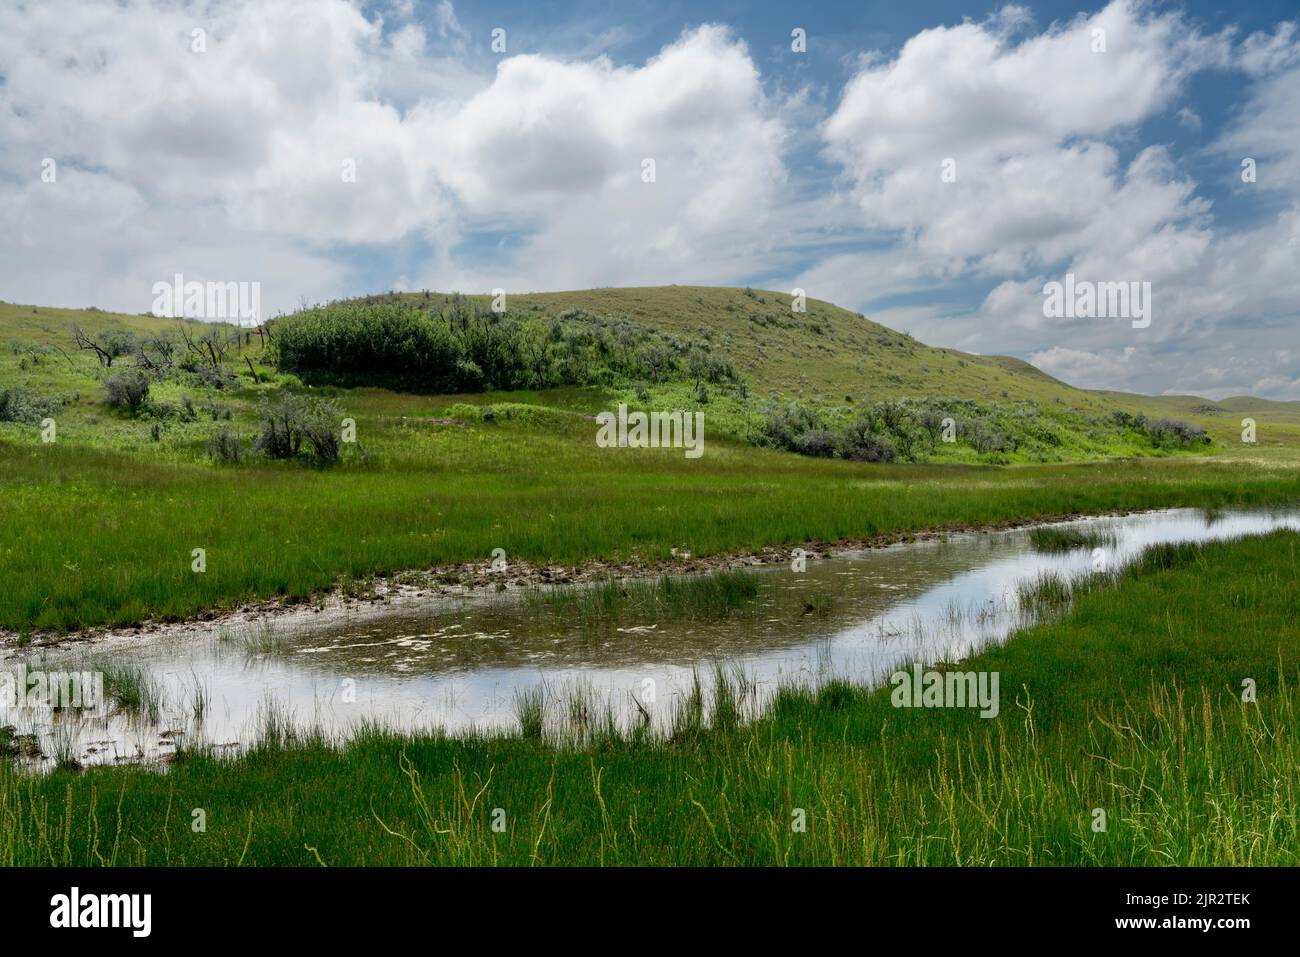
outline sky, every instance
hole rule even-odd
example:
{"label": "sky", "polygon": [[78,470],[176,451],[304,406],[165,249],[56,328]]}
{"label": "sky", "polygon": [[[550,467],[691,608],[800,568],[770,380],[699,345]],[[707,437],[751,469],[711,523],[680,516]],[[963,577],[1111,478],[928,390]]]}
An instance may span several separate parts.
{"label": "sky", "polygon": [[[265,316],[315,302],[394,289],[515,292],[678,283],[804,290],[934,345],[1018,356],[1079,387],[1300,400],[1300,8],[1291,3],[980,3],[472,2],[395,0],[0,0],[0,300],[146,313],[160,281],[258,282]],[[1046,314],[1044,287],[1069,275],[1084,283],[1150,283],[1150,321]]]}

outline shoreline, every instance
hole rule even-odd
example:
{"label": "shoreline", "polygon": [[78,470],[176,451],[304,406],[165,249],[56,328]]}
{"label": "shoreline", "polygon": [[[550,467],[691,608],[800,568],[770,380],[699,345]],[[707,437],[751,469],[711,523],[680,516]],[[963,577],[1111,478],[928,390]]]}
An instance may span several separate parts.
{"label": "shoreline", "polygon": [[811,559],[932,540],[955,534],[992,532],[1085,519],[1155,513],[1197,506],[1174,506],[1158,509],[1118,508],[1104,511],[1042,514],[982,523],[951,523],[914,530],[827,542],[818,540],[701,557],[686,555],[669,559],[613,561],[593,558],[576,566],[544,565],[523,560],[509,561],[505,571],[494,570],[490,560],[371,575],[364,595],[340,585],[302,600],[264,599],[221,611],[211,610],[179,621],[149,620],[134,625],[102,626],[71,633],[33,633],[21,644],[17,632],[0,630],[0,661],[33,652],[76,644],[97,644],[146,638],[196,637],[212,630],[262,624],[297,626],[326,615],[331,619],[353,616],[371,618],[466,599],[474,603],[536,588],[585,585],[601,581],[624,581],[668,575],[695,575],[788,563],[799,548]]}

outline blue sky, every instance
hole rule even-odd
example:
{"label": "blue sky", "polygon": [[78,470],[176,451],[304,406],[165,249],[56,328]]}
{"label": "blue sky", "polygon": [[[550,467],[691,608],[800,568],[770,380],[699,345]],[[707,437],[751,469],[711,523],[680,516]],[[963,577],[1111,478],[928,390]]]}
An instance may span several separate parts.
{"label": "blue sky", "polygon": [[[0,299],[145,312],[158,280],[259,281],[265,310],[391,288],[517,291],[669,283],[801,288],[937,345],[1020,356],[1077,385],[1142,391],[1300,398],[1300,32],[1294,3],[910,3],[494,3],[241,0],[9,3],[0,42]],[[1104,319],[1057,320],[1044,316],[1042,287],[1069,272],[1092,282],[1151,282],[1151,326]],[[794,29],[806,32],[806,51],[791,49]],[[1255,181],[1242,181],[1243,159],[1255,161]]]}

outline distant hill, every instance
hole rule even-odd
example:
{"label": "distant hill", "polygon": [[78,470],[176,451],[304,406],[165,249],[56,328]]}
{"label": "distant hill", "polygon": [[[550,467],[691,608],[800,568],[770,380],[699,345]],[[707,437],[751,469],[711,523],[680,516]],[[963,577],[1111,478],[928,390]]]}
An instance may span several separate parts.
{"label": "distant hill", "polygon": [[[1216,401],[1194,396],[1157,396],[1076,388],[1019,359],[1005,356],[985,356],[927,345],[858,314],[820,300],[807,299],[805,313],[793,312],[789,293],[725,287],[665,286],[597,289],[507,295],[509,312],[556,315],[571,309],[630,319],[667,333],[705,341],[728,358],[757,395],[832,404],[894,398],[955,397],[987,402],[1032,401],[1066,407],[1092,416],[1117,411],[1188,420],[1206,429],[1217,441],[1236,442],[1242,417],[1252,416],[1267,422],[1259,444],[1300,444],[1300,402],[1280,402],[1246,396]],[[43,342],[67,347],[69,330],[76,323],[88,328],[121,327],[141,333],[176,321],[91,310],[70,310],[1,303],[0,340]],[[452,298],[450,293],[385,293],[365,301],[405,300],[441,308]],[[462,298],[486,306],[492,297],[471,294]]]}
{"label": "distant hill", "polygon": [[[1263,434],[1261,444],[1277,439],[1300,445],[1300,402],[1281,402],[1243,396],[1218,402],[1195,396],[1153,396],[1115,391],[1079,389],[1021,359],[1005,356],[985,356],[925,344],[858,314],[821,300],[807,299],[805,313],[793,313],[789,293],[726,287],[662,286],[596,289],[507,295],[508,310],[557,314],[571,308],[599,314],[626,316],[664,331],[708,339],[734,363],[756,393],[830,403],[891,398],[949,396],[986,402],[1027,400],[1062,405],[1093,416],[1115,411],[1183,419],[1204,427],[1216,440],[1236,442],[1242,415],[1264,415],[1280,432]],[[452,297],[442,293],[402,293],[399,298],[442,306]],[[465,296],[473,302],[487,304],[491,296]]]}

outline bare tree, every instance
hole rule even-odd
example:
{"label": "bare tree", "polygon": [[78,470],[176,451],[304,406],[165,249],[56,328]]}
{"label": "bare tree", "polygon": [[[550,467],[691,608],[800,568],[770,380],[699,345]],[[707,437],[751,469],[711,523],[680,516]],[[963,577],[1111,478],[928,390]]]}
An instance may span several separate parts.
{"label": "bare tree", "polygon": [[139,345],[136,355],[137,362],[141,367],[158,374],[163,374],[173,369],[176,346],[175,342],[168,334],[161,334],[157,336],[142,340]]}
{"label": "bare tree", "polygon": [[114,357],[110,351],[89,336],[78,326],[74,326],[73,333],[74,341],[80,350],[93,350],[100,365],[111,368]]}

